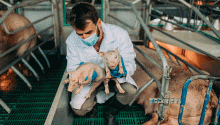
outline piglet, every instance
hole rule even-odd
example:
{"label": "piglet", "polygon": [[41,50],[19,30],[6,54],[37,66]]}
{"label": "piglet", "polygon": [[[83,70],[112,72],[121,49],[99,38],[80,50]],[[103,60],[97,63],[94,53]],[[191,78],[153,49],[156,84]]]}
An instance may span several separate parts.
{"label": "piglet", "polygon": [[[64,83],[68,83],[69,81],[68,91],[71,92],[77,88],[78,86],[78,89],[73,93],[75,94],[79,94],[82,89],[92,81],[92,77],[94,70],[97,74],[97,75],[96,79],[93,81],[93,85],[89,92],[85,97],[86,99],[90,97],[92,93],[102,82],[105,78],[105,73],[104,69],[96,64],[92,63],[83,63],[83,64],[79,66],[76,70],[77,71],[69,71],[66,75],[69,73],[71,74],[70,78],[64,81]],[[85,82],[85,78],[88,77],[88,78]]]}
{"label": "piglet", "polygon": [[120,54],[118,50],[118,48],[116,48],[113,52],[113,50],[106,52],[102,51],[98,53],[100,57],[101,55],[102,59],[103,57],[105,62],[103,63],[105,64],[106,76],[104,82],[106,90],[106,92],[105,90],[106,94],[109,94],[109,90],[107,90],[108,86],[108,83],[110,79],[115,81],[116,85],[116,86],[118,89],[120,93],[124,93],[125,92],[120,85],[119,80],[118,82],[117,78],[111,76],[110,71],[110,69],[115,69],[118,65],[119,69],[119,73],[122,74],[124,74],[123,67],[122,68],[122,63]]}

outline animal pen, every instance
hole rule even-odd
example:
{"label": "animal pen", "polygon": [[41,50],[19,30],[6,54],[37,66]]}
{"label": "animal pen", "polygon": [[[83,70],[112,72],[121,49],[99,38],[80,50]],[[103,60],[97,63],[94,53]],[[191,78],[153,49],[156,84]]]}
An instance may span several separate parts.
{"label": "animal pen", "polygon": [[[203,0],[172,0],[103,0],[99,2],[92,0],[92,4],[94,4],[98,11],[103,22],[110,23],[118,25],[127,30],[132,40],[135,49],[139,52],[156,66],[162,70],[162,79],[160,80],[156,77],[137,59],[135,59],[136,63],[151,77],[151,80],[145,81],[145,85],[139,89],[135,97],[126,109],[120,112],[117,116],[120,125],[135,125],[142,124],[151,118],[145,115],[143,109],[135,103],[136,98],[140,95],[140,93],[156,81],[160,94],[159,98],[150,98],[149,103],[159,103],[159,109],[157,113],[159,117],[157,124],[159,125],[164,118],[165,110],[173,103],[179,103],[180,107],[178,118],[179,125],[182,125],[182,119],[183,111],[186,101],[187,88],[191,82],[197,79],[204,79],[209,81],[207,93],[204,102],[199,124],[202,125],[204,120],[206,109],[213,84],[219,84],[220,74],[216,75],[208,75],[196,67],[169,50],[157,41],[160,41],[169,44],[207,56],[219,63],[220,61],[220,31],[219,25],[220,11],[218,7],[220,3],[219,0],[213,0],[213,3],[209,5],[207,1]],[[32,36],[28,39],[4,52],[0,54],[1,58],[12,52],[25,43],[39,35],[41,36],[41,42],[21,56],[8,63],[4,64],[4,68],[0,69],[0,74],[3,74],[11,68],[18,75],[17,85],[12,89],[1,90],[0,103],[2,107],[0,107],[0,124],[4,125],[13,124],[43,124],[48,125],[52,124],[95,125],[104,125],[104,120],[102,115],[103,111],[103,107],[99,106],[100,113],[97,118],[91,119],[87,118],[87,116],[79,117],[73,114],[69,105],[69,101],[70,95],[64,82],[67,78],[66,73],[65,45],[64,43],[66,38],[72,31],[67,19],[68,11],[76,2],[65,0],[37,0],[17,2],[13,4],[13,0],[8,1],[4,0],[0,0],[0,3],[5,6],[7,11],[0,19],[0,24],[4,26],[5,30],[8,34],[13,34],[33,25],[39,33]],[[168,90],[172,66],[168,65],[167,59],[183,67],[186,66],[189,71],[196,74],[186,80],[182,90],[181,98],[171,98],[172,93]],[[14,11],[24,16],[28,15],[32,23],[14,31],[8,31],[4,21],[12,11]],[[161,65],[140,49],[137,45],[145,46],[146,48],[153,47],[161,59],[162,65]],[[35,78],[26,78],[14,65],[19,63],[24,63],[33,74]],[[220,99],[211,124],[217,125],[220,111]],[[26,55],[31,55],[32,60],[30,61],[34,66],[25,60]],[[41,16],[33,21],[31,19],[35,13]],[[174,30],[174,28],[181,28],[181,30]],[[202,30],[205,27],[210,30]],[[48,15],[43,14],[46,10]],[[178,14],[171,11],[178,11]],[[217,24],[211,23],[219,21]],[[50,72],[49,68],[52,68]]]}

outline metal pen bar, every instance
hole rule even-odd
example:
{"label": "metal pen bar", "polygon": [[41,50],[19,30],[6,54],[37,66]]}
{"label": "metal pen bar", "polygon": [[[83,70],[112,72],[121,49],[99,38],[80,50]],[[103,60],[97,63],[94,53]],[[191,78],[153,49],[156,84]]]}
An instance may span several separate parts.
{"label": "metal pen bar", "polygon": [[40,34],[41,34],[45,31],[53,27],[53,25],[51,25],[51,26],[41,31],[37,34],[31,36],[31,37],[24,41],[20,43],[6,51],[1,54],[0,53],[0,58],[8,54],[16,49],[22,45],[28,42],[36,37]]}
{"label": "metal pen bar", "polygon": [[198,9],[191,5],[186,2],[187,1],[181,0],[177,0],[179,1],[189,8],[191,9],[204,21],[208,26],[215,34],[220,40],[220,34],[214,27],[210,22],[210,20],[209,22],[206,18]]}
{"label": "metal pen bar", "polygon": [[204,75],[206,74],[204,73],[200,70],[197,68],[193,66],[189,63],[179,57],[165,48],[161,46],[159,47],[161,48],[168,53],[169,53],[173,56],[178,60],[179,60],[185,64],[186,65],[190,67],[197,72]]}
{"label": "metal pen bar", "polygon": [[145,53],[135,45],[133,43],[134,48],[138,51],[149,60],[159,68],[162,70],[163,69],[161,65],[159,64],[153,59]]}
{"label": "metal pen bar", "polygon": [[12,70],[25,82],[30,89],[31,90],[32,89],[32,85],[30,83],[22,74],[22,72],[21,74],[19,70],[18,70],[13,66],[11,66]]}
{"label": "metal pen bar", "polygon": [[[32,48],[24,54],[14,61],[8,65],[4,68],[0,70],[0,74],[4,73],[4,72],[10,68],[10,67],[18,62],[23,58],[29,54],[40,46],[46,43],[47,42],[49,41],[45,41]],[[52,39],[52,38],[51,37],[51,39]]]}
{"label": "metal pen bar", "polygon": [[148,74],[151,78],[153,78],[157,85],[160,92],[161,92],[161,84],[158,78],[153,75],[138,59],[135,58],[136,63]]}
{"label": "metal pen bar", "polygon": [[33,22],[34,23],[28,23],[30,24],[26,25],[25,26],[20,28],[13,31],[9,31],[7,27],[4,22],[3,20],[3,26],[5,30],[8,34],[13,34],[22,30],[33,25],[46,19],[54,15],[52,14],[50,15],[45,17]]}
{"label": "metal pen bar", "polygon": [[203,22],[201,20],[198,27],[196,28],[198,29],[194,29],[184,26],[181,25],[167,20],[161,18],[161,17],[151,14],[151,16],[158,18],[159,18],[159,19],[172,24],[180,27],[193,32],[196,32],[200,30],[202,26]]}
{"label": "metal pen bar", "polygon": [[45,59],[48,66],[48,68],[50,68],[50,64],[48,59],[41,48],[40,47],[39,45],[38,49],[39,51]]}
{"label": "metal pen bar", "polygon": [[199,79],[203,79],[208,80],[206,79],[215,80],[220,80],[220,77],[215,77],[207,75],[194,75],[187,79],[182,89],[182,93],[181,98],[180,108],[178,117],[178,121],[180,125],[184,125],[182,124],[182,120],[183,112],[186,100],[187,93],[189,84],[194,80]]}
{"label": "metal pen bar", "polygon": [[38,59],[32,51],[31,53],[32,58],[33,57],[40,67],[42,71],[44,71],[44,67],[43,66]]}
{"label": "metal pen bar", "polygon": [[159,29],[149,25],[149,27],[150,27],[168,36],[171,38],[172,38],[190,47],[206,55],[211,57],[212,58],[217,60],[220,61],[220,58],[218,58],[200,49],[185,42],[169,34],[164,32]]}
{"label": "metal pen bar", "polygon": [[3,1],[5,0],[0,0],[0,4],[1,3],[7,6],[7,7],[11,7],[12,5],[7,2]]}
{"label": "metal pen bar", "polygon": [[0,19],[0,24],[4,23],[3,22],[13,10],[19,8],[27,6],[32,5],[46,1],[49,1],[47,0],[33,0],[31,1],[26,1],[19,4],[14,5],[8,9],[5,13]]}
{"label": "metal pen bar", "polygon": [[207,90],[204,102],[202,111],[200,119],[199,125],[203,125],[205,116],[205,114],[209,100],[210,95],[213,83],[214,80],[211,79],[208,86],[208,90]]}
{"label": "metal pen bar", "polygon": [[106,15],[114,19],[124,25],[133,30],[135,30],[136,29],[138,25],[136,24],[138,24],[137,21],[136,21],[134,26],[130,26],[130,25],[124,22],[118,18],[113,15],[109,13]]}
{"label": "metal pen bar", "polygon": [[22,58],[22,62],[29,68],[37,79],[39,81],[40,78],[39,77],[37,73],[31,66],[24,58]]}
{"label": "metal pen bar", "polygon": [[135,95],[135,96],[129,104],[129,106],[131,106],[140,94],[143,90],[144,90],[154,82],[154,79],[153,78],[151,79],[143,86],[139,89]]}
{"label": "metal pen bar", "polygon": [[171,57],[170,53],[167,53],[168,56],[170,60],[174,62],[173,58]]}
{"label": "metal pen bar", "polygon": [[[215,125],[219,124],[218,123],[218,120],[220,112],[220,99],[219,97],[218,104],[215,115],[214,124]],[[219,96],[220,98],[220,95]]]}
{"label": "metal pen bar", "polygon": [[11,111],[11,110],[4,101],[0,98],[0,104],[9,114]]}
{"label": "metal pen bar", "polygon": [[[163,67],[162,84],[160,90],[161,90],[160,93],[160,98],[165,98],[165,97],[167,93],[168,89],[167,90],[169,83],[169,70],[168,72],[169,67],[165,57],[162,51],[159,47],[152,35],[149,29],[145,24],[143,21],[143,20],[138,13],[138,12],[134,6],[132,5],[131,4],[132,9],[143,28],[146,33],[146,34],[152,43],[160,58],[162,62],[163,66]],[[164,119],[165,108],[165,104],[159,104],[159,108],[158,112],[159,120],[157,121],[160,121],[160,119]],[[159,89],[159,86],[158,87]]]}

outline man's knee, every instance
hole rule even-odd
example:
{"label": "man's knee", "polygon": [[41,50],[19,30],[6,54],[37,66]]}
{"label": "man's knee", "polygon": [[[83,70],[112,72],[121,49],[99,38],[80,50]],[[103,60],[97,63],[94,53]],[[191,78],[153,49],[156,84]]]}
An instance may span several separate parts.
{"label": "man's knee", "polygon": [[72,108],[72,109],[75,113],[76,115],[83,116],[87,113],[90,112],[91,109],[90,108],[83,105],[82,105],[81,109],[76,109]]}
{"label": "man's knee", "polygon": [[131,101],[135,96],[137,92],[137,88],[133,85],[129,83],[125,82],[127,83],[122,83],[121,85],[125,92],[126,93],[118,93],[117,96],[117,100],[123,104],[125,105],[126,104],[130,103]]}

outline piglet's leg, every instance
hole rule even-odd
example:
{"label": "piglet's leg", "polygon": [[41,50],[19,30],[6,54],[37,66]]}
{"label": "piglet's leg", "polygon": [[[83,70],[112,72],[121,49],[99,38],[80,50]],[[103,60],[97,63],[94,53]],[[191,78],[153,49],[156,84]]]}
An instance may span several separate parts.
{"label": "piglet's leg", "polygon": [[94,92],[96,88],[100,85],[103,80],[103,79],[95,82],[93,82],[93,86],[92,87],[88,93],[84,98],[86,98],[87,99],[88,97],[89,99],[92,93],[93,92]]}
{"label": "piglet's leg", "polygon": [[125,93],[125,92],[122,88],[120,84],[117,79],[118,78],[112,78],[112,80],[114,80],[116,84],[116,86],[118,89],[120,93]]}
{"label": "piglet's leg", "polygon": [[70,82],[67,90],[70,92],[71,92],[76,89],[79,85],[77,82]]}
{"label": "piglet's leg", "polygon": [[106,76],[105,78],[110,79],[111,78],[110,69],[108,67],[106,61],[105,64]]}
{"label": "piglet's leg", "polygon": [[85,86],[86,85],[80,85],[78,89],[73,93],[75,94],[79,94],[81,91]]}
{"label": "piglet's leg", "polygon": [[105,91],[106,94],[109,94],[109,84],[108,86],[109,79],[105,79],[104,81]]}
{"label": "piglet's leg", "polygon": [[124,74],[124,71],[123,70],[121,58],[119,60],[119,65],[118,63],[119,68],[119,72],[120,74]]}

